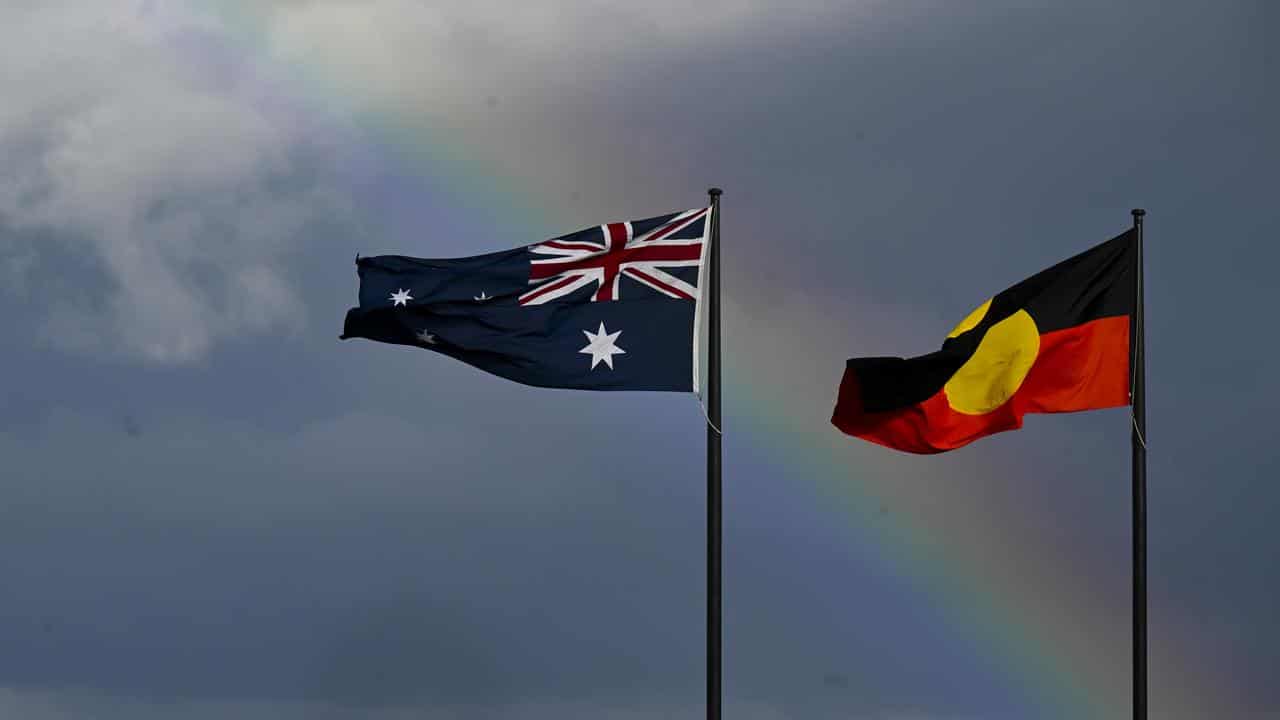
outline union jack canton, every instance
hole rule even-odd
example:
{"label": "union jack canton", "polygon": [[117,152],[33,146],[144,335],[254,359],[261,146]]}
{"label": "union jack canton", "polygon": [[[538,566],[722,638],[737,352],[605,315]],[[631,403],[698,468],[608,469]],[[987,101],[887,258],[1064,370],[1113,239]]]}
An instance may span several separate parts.
{"label": "union jack canton", "polygon": [[[586,231],[532,246],[530,251],[545,258],[531,260],[530,283],[537,286],[519,297],[521,305],[542,304],[571,294],[584,287],[593,287],[592,301],[619,300],[621,280],[624,276],[672,298],[693,301],[698,294],[695,286],[665,271],[670,268],[700,266],[703,246],[701,220],[708,214],[710,207],[685,212],[636,236],[636,224],[627,222],[602,225],[597,231]],[[688,237],[688,233],[680,232],[699,222],[698,237]]]}

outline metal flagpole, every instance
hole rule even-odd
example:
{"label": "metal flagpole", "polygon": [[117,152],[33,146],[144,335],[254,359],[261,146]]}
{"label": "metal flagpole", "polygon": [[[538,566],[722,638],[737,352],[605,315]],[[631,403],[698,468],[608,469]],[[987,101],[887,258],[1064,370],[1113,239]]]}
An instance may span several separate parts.
{"label": "metal flagpole", "polygon": [[1144,267],[1143,222],[1146,210],[1139,208],[1131,211],[1137,246],[1134,322],[1131,331],[1130,347],[1132,358],[1132,430],[1131,434],[1132,456],[1132,561],[1133,583],[1132,593],[1133,637],[1133,720],[1147,720],[1147,612],[1146,589],[1146,449],[1145,376]]}
{"label": "metal flagpole", "polygon": [[707,596],[706,641],[707,645],[706,704],[708,720],[721,720],[721,643],[721,593],[722,521],[721,478],[722,473],[721,416],[721,325],[720,302],[720,198],[723,190],[713,187],[708,190],[711,202],[711,243],[708,272],[709,324],[707,400],[707,572]]}

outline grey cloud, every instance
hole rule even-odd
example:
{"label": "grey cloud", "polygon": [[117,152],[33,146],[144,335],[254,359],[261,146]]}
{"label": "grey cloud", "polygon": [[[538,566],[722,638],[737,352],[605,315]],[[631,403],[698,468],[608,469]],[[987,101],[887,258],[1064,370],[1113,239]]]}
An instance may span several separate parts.
{"label": "grey cloud", "polygon": [[[427,718],[434,720],[598,720],[602,718],[625,720],[660,717],[670,720],[692,720],[705,716],[702,707],[685,705],[639,705],[603,702],[533,702],[504,704],[496,707],[434,704],[422,704],[371,710],[316,703],[286,702],[149,701],[71,693],[17,691],[0,688],[0,714],[32,720],[78,720],[90,715],[101,720],[158,720],[176,717],[198,720],[233,718],[248,720],[403,720]],[[744,720],[784,720],[788,715],[767,706],[732,704],[725,710]],[[913,716],[879,716],[855,717],[847,720],[962,720],[958,718]]]}
{"label": "grey cloud", "polygon": [[[519,103],[566,81],[572,89],[590,83],[588,69],[621,51],[625,56],[792,26],[805,27],[859,5],[822,4],[796,15],[762,2],[717,2],[689,15],[667,4],[611,7],[576,4],[456,3],[429,7],[398,0],[363,3],[323,2],[231,3],[206,9],[192,3],[157,4],[119,0],[92,5],[62,0],[6,6],[0,20],[25,32],[4,47],[0,80],[0,151],[5,161],[0,181],[0,221],[13,230],[0,237],[0,252],[7,274],[59,274],[50,244],[92,257],[107,288],[87,298],[43,297],[41,339],[55,347],[86,354],[115,355],[168,364],[198,362],[227,337],[302,329],[309,316],[282,256],[305,245],[305,230],[316,222],[344,217],[339,188],[297,182],[307,144],[306,127],[244,68],[245,58],[218,49],[243,14],[264,24],[263,53],[290,63],[308,64],[351,88],[359,111],[417,115],[442,127],[465,128],[491,107],[464,98],[502,95]],[[502,164],[534,159],[517,142],[493,147]],[[580,53],[564,53],[564,36],[578,36]],[[30,279],[7,286],[14,297],[30,289]],[[18,238],[22,231],[37,231],[39,243]]]}
{"label": "grey cloud", "polygon": [[[985,535],[1058,552],[1047,559],[1094,595],[1087,607],[1054,608],[1112,661],[1094,672],[1126,673],[1125,637],[1104,632],[1127,613],[1125,447],[1119,414],[1038,419],[1025,430],[929,463],[832,437],[824,419],[845,356],[927,351],[976,301],[1125,221],[1131,202],[1149,204],[1152,414],[1153,695],[1164,717],[1246,717],[1275,706],[1274,573],[1265,573],[1276,463],[1268,418],[1275,390],[1263,361],[1274,342],[1265,335],[1276,216],[1263,167],[1277,110],[1265,94],[1266,7],[1188,3],[991,4],[977,9],[939,3],[832,4],[806,16],[751,2],[682,20],[684,5],[595,7],[536,3],[509,15],[496,3],[461,3],[436,12],[419,2],[152,3],[140,19],[123,4],[10,2],[0,18],[34,37],[93,38],[37,53],[27,36],[3,45],[0,86],[22,101],[0,103],[0,270],[9,314],[0,397],[0,574],[5,578],[0,675],[16,717],[370,717],[697,717],[701,666],[701,421],[688,398],[557,393],[516,387],[435,356],[333,339],[355,287],[350,258],[357,249],[464,254],[514,245],[581,225],[701,202],[706,184],[725,184],[729,363],[778,392],[735,390],[727,398],[727,692],[763,718],[1053,717],[1063,709],[1035,692],[956,598],[928,586],[878,533],[914,533],[924,547],[982,564]],[[338,118],[253,86],[237,52],[219,48],[239,12],[264,20],[256,60],[298,62],[343,90],[337,98],[290,75],[289,87]],[[894,483],[921,497],[859,522],[819,487],[864,490]],[[412,143],[349,120],[363,113],[403,122]],[[802,432],[833,449],[830,467],[800,457]],[[929,507],[954,507],[951,527],[910,529]],[[1034,634],[1036,619],[996,618],[1000,632]],[[1203,679],[1206,689],[1180,708],[1167,699]],[[1123,716],[1124,682],[1104,699]],[[151,363],[103,363],[100,352]],[[979,601],[1011,590],[973,588]]]}
{"label": "grey cloud", "polygon": [[[90,714],[101,720],[157,720],[178,717],[191,720],[234,718],[246,720],[453,720],[642,720],[653,718],[668,720],[695,720],[705,717],[705,709],[699,704],[637,703],[598,701],[533,701],[485,705],[415,704],[373,709],[320,703],[256,701],[152,701],[123,697],[101,696],[88,693],[14,690],[0,687],[0,712],[29,720],[78,720]],[[809,715],[806,720],[979,720],[978,716],[908,711]],[[791,720],[798,717],[779,708],[759,703],[730,702],[723,708],[726,716],[746,720]],[[1263,720],[1262,716],[1240,718],[1240,720]]]}
{"label": "grey cloud", "polygon": [[[65,683],[119,693],[324,699],[354,706],[379,706],[422,699],[464,701],[573,692],[574,682],[641,699],[654,684],[666,685],[693,670],[683,662],[650,668],[655,651],[686,644],[668,629],[642,634],[682,607],[693,620],[696,605],[663,590],[666,582],[627,587],[637,572],[685,586],[691,569],[663,538],[684,536],[696,527],[696,508],[662,513],[659,491],[612,482],[600,473],[620,457],[589,451],[555,461],[559,481],[525,482],[522,476],[548,459],[537,447],[516,445],[498,456],[462,428],[375,415],[352,415],[283,435],[244,425],[158,418],[145,434],[132,436],[113,419],[54,412],[38,425],[0,436],[7,467],[0,536],[13,551],[0,559],[11,589],[5,600],[6,652],[0,655],[0,673],[39,686]],[[670,459],[626,457],[634,470],[674,479]],[[666,444],[667,431],[630,430],[638,444]],[[599,511],[626,504],[630,519],[603,524]],[[632,630],[613,630],[616,612],[628,612]],[[542,648],[554,646],[557,660],[541,664]],[[625,646],[597,643],[615,633]],[[495,426],[494,431],[509,438],[518,428]],[[658,542],[633,544],[633,532]]]}
{"label": "grey cloud", "polygon": [[[0,687],[0,712],[29,720],[78,720],[90,714],[101,720],[158,720],[176,717],[192,720],[210,720],[228,718],[247,720],[463,720],[639,720],[654,718],[669,720],[696,720],[706,716],[703,706],[665,703],[616,703],[605,701],[533,701],[480,706],[437,704],[418,704],[375,709],[358,709],[323,703],[252,701],[149,701],[124,697],[99,696],[86,693],[12,690]],[[979,720],[978,716],[943,713],[900,711],[880,713],[828,714],[806,716],[807,720]],[[724,708],[725,716],[745,720],[791,720],[798,717],[779,708],[756,703],[728,702]],[[1263,720],[1263,716],[1239,718],[1243,720]]]}
{"label": "grey cloud", "polygon": [[[136,357],[162,363],[184,363],[204,357],[216,341],[236,334],[297,329],[305,320],[305,310],[280,266],[280,255],[311,219],[339,206],[321,187],[281,183],[292,174],[299,138],[279,119],[238,90],[207,89],[167,44],[174,27],[142,21],[126,12],[128,3],[104,3],[92,7],[61,2],[0,10],[6,27],[23,26],[23,36],[5,44],[0,89],[7,99],[0,115],[0,150],[5,160],[0,180],[0,221],[15,232],[32,231],[39,236],[0,235],[8,268],[21,267],[37,275],[61,275],[65,269],[38,260],[53,253],[48,245],[92,257],[109,288],[76,304],[48,296],[43,339],[57,347],[82,352]],[[9,289],[30,292],[31,279]]]}

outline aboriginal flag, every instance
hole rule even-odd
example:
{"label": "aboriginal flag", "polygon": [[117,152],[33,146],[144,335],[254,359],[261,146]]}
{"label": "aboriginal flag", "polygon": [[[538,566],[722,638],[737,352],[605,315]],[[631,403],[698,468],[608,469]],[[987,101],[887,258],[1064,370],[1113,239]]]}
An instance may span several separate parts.
{"label": "aboriginal flag", "polygon": [[903,451],[926,454],[956,449],[986,435],[1021,428],[1024,413],[1069,412],[1122,406],[1130,403],[1131,322],[1137,295],[1138,234],[1132,230],[1060,263],[1000,293],[978,307],[950,332],[939,351],[915,358],[852,358],[847,363],[832,421],[842,432]]}

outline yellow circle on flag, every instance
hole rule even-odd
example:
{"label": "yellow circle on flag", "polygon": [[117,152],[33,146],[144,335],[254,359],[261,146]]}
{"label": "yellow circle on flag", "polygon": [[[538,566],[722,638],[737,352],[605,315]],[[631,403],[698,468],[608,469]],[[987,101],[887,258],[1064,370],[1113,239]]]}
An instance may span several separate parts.
{"label": "yellow circle on flag", "polygon": [[[1032,317],[1023,309],[996,323],[987,330],[974,353],[943,387],[949,404],[957,412],[969,415],[985,414],[1003,405],[1018,389],[1036,360],[1040,344],[1039,331]],[[955,335],[980,311],[985,314],[988,302],[958,326]]]}
{"label": "yellow circle on flag", "polygon": [[975,309],[967,316],[948,334],[947,338],[954,338],[976,327],[982,320],[989,310],[992,300],[990,299]]}

